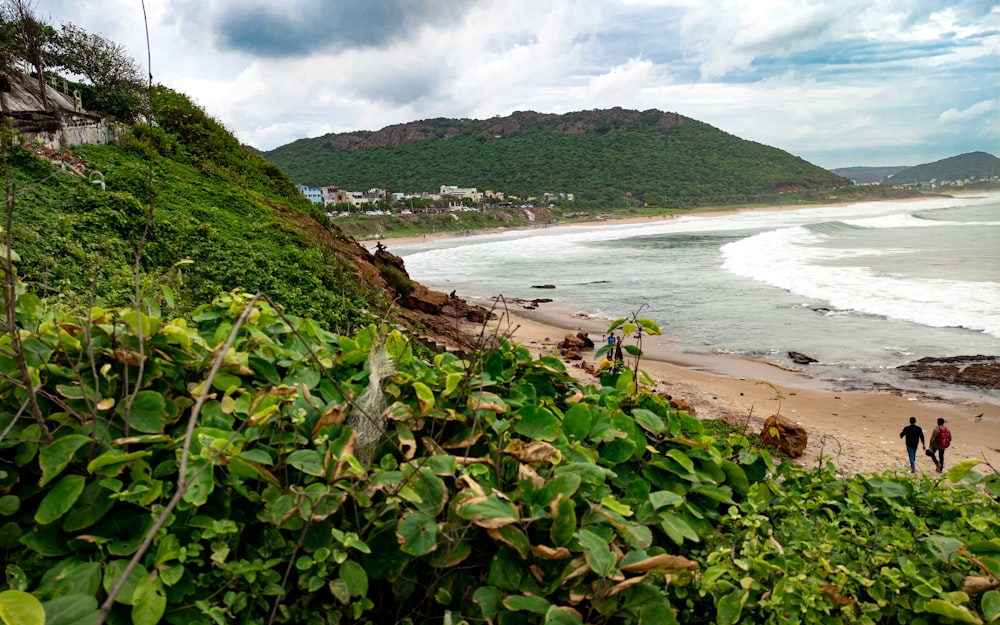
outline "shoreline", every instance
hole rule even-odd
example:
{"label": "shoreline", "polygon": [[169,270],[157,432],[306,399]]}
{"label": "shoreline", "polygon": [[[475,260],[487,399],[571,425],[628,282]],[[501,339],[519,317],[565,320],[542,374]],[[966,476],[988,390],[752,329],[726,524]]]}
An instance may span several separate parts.
{"label": "shoreline", "polygon": [[410,236],[356,239],[357,243],[367,248],[373,248],[379,241],[386,247],[389,243],[407,245],[449,238],[517,231],[531,231],[543,228],[562,227],[597,227],[605,225],[623,225],[675,219],[729,216],[749,212],[770,212],[815,209],[867,202],[905,202],[936,197],[952,197],[970,195],[978,195],[983,192],[957,192],[920,198],[901,198],[866,200],[843,202],[828,202],[816,204],[798,204],[733,207],[722,206],[716,207],[701,207],[682,214],[678,213],[630,217],[616,217],[575,222],[560,222],[553,224],[542,224],[535,226],[522,226],[487,228],[467,231],[436,232]]}
{"label": "shoreline", "polygon": [[[671,344],[668,337],[655,337],[666,339],[655,345],[646,344],[640,366],[656,383],[654,391],[688,401],[698,418],[715,418],[750,426],[759,434],[764,418],[777,413],[801,426],[809,434],[805,454],[794,461],[806,467],[816,467],[818,462],[832,461],[841,474],[878,473],[888,470],[909,472],[907,453],[899,434],[912,415],[923,429],[927,441],[938,417],[945,419],[954,439],[945,456],[945,468],[972,457],[1000,470],[1000,398],[960,390],[919,388],[915,385],[888,385],[831,379],[807,367],[785,367],[761,360],[722,354],[692,352]],[[510,302],[495,307],[492,300],[469,301],[493,310],[500,319],[491,323],[490,328],[529,349],[534,356],[558,354],[557,344],[568,334],[584,331],[599,348],[608,321],[574,315],[558,310],[526,309]],[[936,476],[932,462],[920,449],[916,463],[918,473]],[[586,384],[598,383],[577,364],[566,362],[568,371]],[[581,352],[584,359],[595,365],[594,349]],[[983,464],[981,471],[991,470]]]}

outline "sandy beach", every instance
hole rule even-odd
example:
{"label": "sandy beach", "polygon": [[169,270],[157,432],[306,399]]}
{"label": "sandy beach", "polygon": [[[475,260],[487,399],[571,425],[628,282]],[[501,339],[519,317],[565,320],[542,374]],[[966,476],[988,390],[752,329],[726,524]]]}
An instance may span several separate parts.
{"label": "sandy beach", "polygon": [[[916,418],[928,439],[938,417],[945,419],[954,439],[945,456],[946,469],[967,458],[979,459],[1000,470],[1000,398],[981,392],[944,391],[928,392],[914,388],[866,389],[846,388],[835,380],[825,380],[809,372],[808,366],[786,368],[744,358],[713,354],[686,353],[667,345],[647,346],[640,367],[656,381],[656,391],[689,401],[699,418],[724,418],[729,422],[746,423],[759,433],[764,418],[777,412],[806,429],[809,438],[807,450],[796,462],[811,468],[824,461],[833,462],[841,474],[893,471],[908,472],[909,466],[905,447],[899,435],[911,416]],[[513,302],[493,309],[500,318],[494,324],[495,331],[530,349],[534,355],[558,353],[557,345],[567,334],[585,330],[599,347],[607,322],[545,309],[546,303],[531,311]],[[919,449],[917,471],[936,476],[933,463]],[[588,383],[598,383],[576,363],[566,363],[573,375]],[[584,359],[596,365],[592,352],[584,352]],[[475,302],[490,308],[494,302]]]}
{"label": "sandy beach", "polygon": [[[810,467],[829,460],[844,474],[890,471],[908,472],[909,466],[905,445],[899,435],[911,415],[923,429],[927,441],[938,417],[945,419],[954,439],[945,456],[946,468],[971,457],[990,464],[981,468],[982,473],[1000,469],[1000,396],[995,392],[951,390],[922,391],[918,385],[908,388],[875,386],[864,388],[838,380],[825,379],[807,366],[790,365],[786,367],[740,357],[686,351],[659,336],[642,345],[645,353],[640,367],[656,381],[656,391],[688,401],[700,418],[723,418],[732,423],[745,423],[759,433],[765,418],[777,412],[807,430],[809,440],[805,454],[796,461]],[[600,346],[608,322],[574,315],[560,309],[558,301],[529,308],[518,302],[497,305],[492,301],[469,301],[493,310],[500,318],[491,329],[530,349],[535,355],[557,353],[557,344],[569,333],[584,331]],[[796,210],[821,207],[826,205],[784,205],[695,211],[683,217],[714,217],[752,211]],[[559,224],[563,226],[592,226],[645,222],[673,218],[667,215]],[[421,242],[439,237],[464,236],[460,233],[440,233],[432,235],[383,239],[385,245]],[[934,464],[920,449],[917,458],[917,471],[936,476]],[[575,376],[589,383],[598,382],[576,363],[566,364]],[[583,352],[584,359],[596,364],[592,352]],[[371,248],[376,240],[359,242]],[[482,328],[468,328],[477,335]]]}

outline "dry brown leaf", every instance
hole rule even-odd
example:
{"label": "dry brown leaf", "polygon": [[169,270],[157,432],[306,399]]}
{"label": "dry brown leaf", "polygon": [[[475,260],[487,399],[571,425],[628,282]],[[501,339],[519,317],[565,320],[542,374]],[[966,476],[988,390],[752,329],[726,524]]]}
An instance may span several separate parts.
{"label": "dry brown leaf", "polygon": [[601,595],[604,597],[610,597],[632,586],[641,582],[648,577],[648,573],[644,573],[643,575],[627,579],[609,588]]}
{"label": "dry brown leaf", "polygon": [[844,596],[838,587],[831,585],[821,585],[820,588],[822,592],[832,599],[836,604],[843,605],[853,605],[857,602],[849,597]]}
{"label": "dry brown leaf", "polygon": [[661,554],[621,567],[621,571],[632,572],[640,572],[655,571],[659,572],[668,571],[677,571],[684,570],[693,571],[699,569],[699,563],[681,556],[666,554]]}
{"label": "dry brown leaf", "polygon": [[531,548],[535,555],[543,559],[550,560],[560,560],[572,557],[572,553],[565,547],[560,547],[554,548],[544,545],[532,545]]}
{"label": "dry brown leaf", "polygon": [[314,436],[318,433],[319,429],[326,426],[341,424],[346,421],[346,414],[347,404],[333,405],[325,411],[315,425],[312,432]]}
{"label": "dry brown leaf", "polygon": [[989,576],[967,576],[963,585],[962,591],[971,596],[978,595],[991,590],[997,589],[1000,584],[997,580]]}
{"label": "dry brown leaf", "polygon": [[544,462],[549,462],[551,459],[559,457],[559,452],[555,447],[548,443],[541,441],[536,441],[526,444],[519,439],[515,439],[503,450],[517,459],[517,460],[531,464],[540,464]]}
{"label": "dry brown leaf", "polygon": [[518,463],[518,480],[530,480],[535,489],[540,489],[544,487],[545,481],[539,474],[530,467],[523,463]]}

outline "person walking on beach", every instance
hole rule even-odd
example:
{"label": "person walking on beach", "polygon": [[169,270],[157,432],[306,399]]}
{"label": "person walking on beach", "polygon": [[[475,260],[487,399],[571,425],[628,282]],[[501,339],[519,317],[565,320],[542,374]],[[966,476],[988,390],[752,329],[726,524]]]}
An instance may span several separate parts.
{"label": "person walking on beach", "polygon": [[900,434],[900,438],[904,438],[909,460],[911,473],[915,473],[915,462],[918,442],[922,448],[926,449],[923,431],[916,423],[915,417],[910,417],[908,426],[904,427]]}
{"label": "person walking on beach", "polygon": [[937,425],[932,431],[929,441],[929,445],[932,452],[931,457],[935,464],[936,472],[942,472],[944,464],[944,450],[950,446],[951,436],[949,429],[944,425],[946,421],[942,418],[937,418]]}

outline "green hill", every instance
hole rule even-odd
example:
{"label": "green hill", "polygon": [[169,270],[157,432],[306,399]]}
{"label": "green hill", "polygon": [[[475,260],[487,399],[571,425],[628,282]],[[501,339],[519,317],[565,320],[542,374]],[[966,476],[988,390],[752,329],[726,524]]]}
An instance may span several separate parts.
{"label": "green hill", "polygon": [[973,152],[907,168],[888,177],[884,183],[888,185],[901,185],[927,183],[933,181],[941,182],[948,181],[989,181],[1000,176],[1000,158],[985,152]]}
{"label": "green hill", "polygon": [[909,166],[894,166],[874,167],[856,166],[854,167],[835,168],[830,171],[851,181],[856,184],[862,185],[867,184],[876,184],[884,182],[888,177],[898,172],[907,168]]}
{"label": "green hill", "polygon": [[263,154],[297,181],[312,186],[335,185],[350,191],[378,187],[403,192],[436,191],[443,184],[497,190],[522,197],[553,193],[573,193],[580,204],[615,205],[629,193],[634,200],[660,206],[687,206],[768,201],[790,190],[820,190],[851,185],[847,180],[778,149],[739,138],[694,119],[656,110],[638,111],[617,108],[555,115],[525,112],[484,120],[440,118],[387,127],[379,131],[336,134],[296,141]]}

